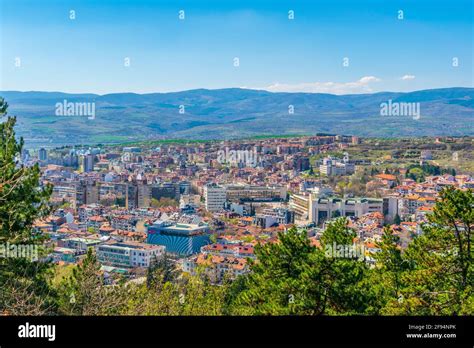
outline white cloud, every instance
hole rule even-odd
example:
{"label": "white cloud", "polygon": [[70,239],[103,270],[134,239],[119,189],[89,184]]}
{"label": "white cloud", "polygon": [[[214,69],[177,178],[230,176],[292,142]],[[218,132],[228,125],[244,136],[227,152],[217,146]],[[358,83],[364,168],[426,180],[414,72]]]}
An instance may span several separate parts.
{"label": "white cloud", "polygon": [[415,76],[413,75],[405,75],[400,78],[402,80],[414,80],[415,78]]}
{"label": "white cloud", "polygon": [[382,80],[374,76],[365,76],[354,82],[338,83],[340,82],[314,82],[294,84],[287,84],[275,83],[269,86],[261,88],[255,88],[257,89],[261,89],[273,92],[294,92],[317,93],[342,94],[352,94],[369,93],[373,91],[370,85],[372,83],[381,81]]}

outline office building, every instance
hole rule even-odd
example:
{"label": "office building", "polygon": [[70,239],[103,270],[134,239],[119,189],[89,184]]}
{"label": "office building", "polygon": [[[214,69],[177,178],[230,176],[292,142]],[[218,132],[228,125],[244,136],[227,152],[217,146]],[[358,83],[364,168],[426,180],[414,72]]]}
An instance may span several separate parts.
{"label": "office building", "polygon": [[177,223],[166,221],[156,221],[155,223],[147,228],[147,243],[157,245],[162,245],[166,247],[167,252],[180,256],[187,256],[199,252],[201,247],[210,243],[209,230],[209,226],[206,224],[189,224]]}
{"label": "office building", "polygon": [[312,221],[318,225],[323,223],[324,221],[341,216],[352,216],[359,217],[365,214],[375,212],[379,212],[383,215],[383,200],[374,198],[350,198],[328,197],[324,196],[310,201],[310,208]]}
{"label": "office building", "polygon": [[225,188],[216,184],[209,184],[204,187],[204,191],[205,207],[207,211],[212,212],[216,212],[222,210],[226,201],[226,188]]}

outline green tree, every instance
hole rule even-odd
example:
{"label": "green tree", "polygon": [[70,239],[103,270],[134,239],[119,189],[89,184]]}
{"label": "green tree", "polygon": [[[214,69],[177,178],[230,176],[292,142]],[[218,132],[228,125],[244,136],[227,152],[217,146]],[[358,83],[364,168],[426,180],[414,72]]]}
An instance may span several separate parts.
{"label": "green tree", "polygon": [[223,315],[224,313],[225,298],[227,290],[228,284],[227,280],[225,280],[218,286],[211,283],[208,276],[205,273],[201,274],[184,276],[181,282],[178,283],[179,291],[180,315]]}
{"label": "green tree", "polygon": [[401,293],[404,300],[396,304],[389,304],[387,309],[389,314],[445,315],[474,314],[474,270],[472,245],[473,241],[472,228],[474,224],[474,198],[472,190],[459,190],[452,188],[447,188],[440,192],[440,200],[436,203],[432,214],[428,214],[428,223],[422,226],[423,233],[414,239],[405,252],[404,258],[411,264],[411,271],[403,273]]}
{"label": "green tree", "polygon": [[292,314],[307,315],[363,313],[366,309],[366,300],[362,283],[364,276],[368,269],[365,263],[354,257],[340,258],[331,252],[335,246],[352,247],[355,233],[347,227],[347,222],[345,218],[340,218],[329,224],[321,239],[321,249],[312,246],[305,231],[299,231],[294,227],[283,233],[279,233],[279,243],[269,243],[255,248],[258,261],[252,264],[251,273],[235,282],[230,289],[229,309],[231,313],[247,315],[288,315]]}
{"label": "green tree", "polygon": [[178,207],[179,204],[178,203],[175,199],[164,197],[162,197],[158,200],[154,198],[151,199],[151,207],[158,208],[167,207],[171,206],[172,207]]}
{"label": "green tree", "polygon": [[311,271],[314,287],[320,287],[323,291],[322,306],[320,314],[341,315],[365,313],[371,300],[370,293],[368,293],[364,282],[369,271],[368,265],[364,261],[365,255],[361,254],[362,248],[357,249],[359,254],[355,253],[342,257],[334,254],[338,251],[333,248],[338,248],[342,246],[348,248],[361,247],[355,244],[356,235],[355,231],[348,227],[346,218],[342,217],[335,220],[328,225],[321,238],[321,247],[316,254],[318,262],[315,262],[316,267],[311,268]]}
{"label": "green tree", "polygon": [[[30,251],[36,251],[39,260],[45,255],[46,251],[42,246],[45,238],[41,235],[33,232],[33,224],[35,220],[46,216],[49,212],[48,201],[52,191],[50,186],[40,187],[40,170],[37,164],[27,168],[18,160],[23,148],[24,143],[22,138],[17,140],[14,129],[16,117],[8,117],[0,123],[0,244],[9,249],[29,248]],[[46,314],[53,313],[55,309],[53,294],[47,280],[50,272],[50,264],[29,258],[21,257],[1,257],[0,262],[0,313],[6,313],[15,315],[38,314]],[[8,104],[0,97],[0,117],[7,116]]]}
{"label": "green tree", "polygon": [[225,304],[225,296],[227,292],[227,284],[224,283],[218,286],[211,284],[208,278],[201,275],[185,275],[172,281],[165,281],[163,276],[155,277],[155,281],[145,284],[132,284],[128,286],[126,305],[122,313],[128,315],[219,315],[224,314]]}
{"label": "green tree", "polygon": [[409,169],[409,172],[408,176],[412,179],[416,181],[420,182],[421,178],[422,178],[424,173],[422,169],[418,166],[416,167],[412,167],[414,168]]}
{"label": "green tree", "polygon": [[58,291],[60,295],[59,300],[61,313],[68,315],[111,315],[120,313],[124,301],[127,296],[126,289],[120,284],[109,286],[105,285],[103,272],[101,270],[101,266],[96,257],[92,248],[89,248],[86,256],[78,266],[74,269],[72,275],[60,283]]}
{"label": "green tree", "polygon": [[147,284],[150,288],[155,282],[170,282],[175,280],[178,276],[178,272],[176,268],[175,262],[166,251],[162,257],[155,257],[154,261],[151,264],[147,271]]}
{"label": "green tree", "polygon": [[210,237],[210,242],[213,243],[213,244],[217,242],[217,238],[216,234],[211,234]]}
{"label": "green tree", "polygon": [[252,273],[231,286],[235,287],[231,291],[236,297],[230,300],[232,313],[246,315],[266,315],[270,314],[277,315],[302,313],[310,314],[314,311],[307,306],[307,275],[308,269],[311,265],[311,255],[315,249],[310,243],[305,231],[299,231],[294,227],[283,233],[279,233],[279,242],[256,246],[255,252],[259,261],[251,264]]}
{"label": "green tree", "polygon": [[402,277],[405,271],[409,269],[410,263],[406,260],[403,257],[400,245],[400,238],[387,226],[385,226],[381,241],[377,245],[380,251],[374,254],[375,266],[370,272],[368,280],[368,290],[374,294],[373,300],[368,314],[384,314],[387,303],[396,306],[397,302],[402,300],[401,288],[403,287]]}

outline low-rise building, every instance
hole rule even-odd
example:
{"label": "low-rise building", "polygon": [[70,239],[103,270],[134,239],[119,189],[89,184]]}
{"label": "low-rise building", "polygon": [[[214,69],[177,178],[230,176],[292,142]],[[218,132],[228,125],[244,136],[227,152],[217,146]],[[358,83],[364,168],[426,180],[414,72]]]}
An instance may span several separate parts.
{"label": "low-rise building", "polygon": [[286,187],[282,186],[262,186],[252,185],[235,184],[231,185],[226,185],[226,199],[232,202],[253,201],[259,202],[272,201],[281,201],[286,200],[287,192]]}
{"label": "low-rise building", "polygon": [[202,267],[203,271],[205,272],[212,282],[217,283],[221,282],[226,276],[230,279],[234,279],[238,276],[249,272],[249,267],[246,258],[238,258],[230,256],[224,256],[199,254],[199,255],[184,260],[182,265],[183,267],[183,271],[191,274],[196,275],[198,267]]}
{"label": "low-rise building", "polygon": [[365,214],[375,212],[379,212],[383,214],[383,200],[374,198],[350,198],[328,197],[322,197],[315,200],[310,200],[311,204],[310,208],[312,213],[312,221],[318,225],[329,219],[340,216],[353,216],[360,217]]}
{"label": "low-rise building", "polygon": [[75,250],[82,253],[86,253],[89,247],[95,247],[104,242],[99,239],[91,238],[69,237],[70,238],[66,238],[59,240],[58,241],[58,247],[67,248]]}
{"label": "low-rise building", "polygon": [[152,262],[157,258],[161,258],[164,253],[166,247],[159,245],[152,245],[143,243],[127,241],[129,242],[118,242],[112,240],[98,246],[97,251],[97,255],[99,262],[105,265],[117,267],[125,267],[129,268],[136,267],[149,267]]}

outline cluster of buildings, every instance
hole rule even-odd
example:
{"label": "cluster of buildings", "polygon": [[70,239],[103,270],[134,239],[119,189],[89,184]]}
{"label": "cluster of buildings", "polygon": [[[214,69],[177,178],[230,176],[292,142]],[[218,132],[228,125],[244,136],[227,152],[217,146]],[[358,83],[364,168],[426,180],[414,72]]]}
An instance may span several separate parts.
{"label": "cluster of buildings", "polygon": [[[278,234],[295,225],[306,229],[316,247],[328,221],[337,217],[346,217],[357,232],[359,242],[365,244],[365,250],[376,251],[376,245],[382,234],[384,225],[390,225],[394,233],[400,234],[402,246],[420,232],[420,225],[435,204],[439,191],[448,185],[463,189],[474,188],[474,179],[467,175],[428,176],[424,182],[418,183],[402,174],[374,174],[366,186],[379,187],[382,197],[340,195],[332,182],[335,177],[352,175],[371,162],[349,160],[347,153],[342,160],[328,155],[361,144],[360,138],[340,136],[315,136],[296,138],[178,144],[121,147],[39,150],[36,156],[23,156],[24,164],[39,162],[42,170],[42,185],[53,184],[51,203],[55,208],[50,216],[35,223],[35,229],[49,235],[53,252],[50,257],[57,263],[78,263],[89,248],[95,248],[99,261],[107,271],[123,274],[139,274],[158,258],[169,255],[183,272],[195,274],[206,272],[216,283],[249,272],[249,259],[254,259],[254,245],[276,242]],[[227,160],[228,155],[234,151],[245,159],[247,149],[252,149],[251,163]]]}

